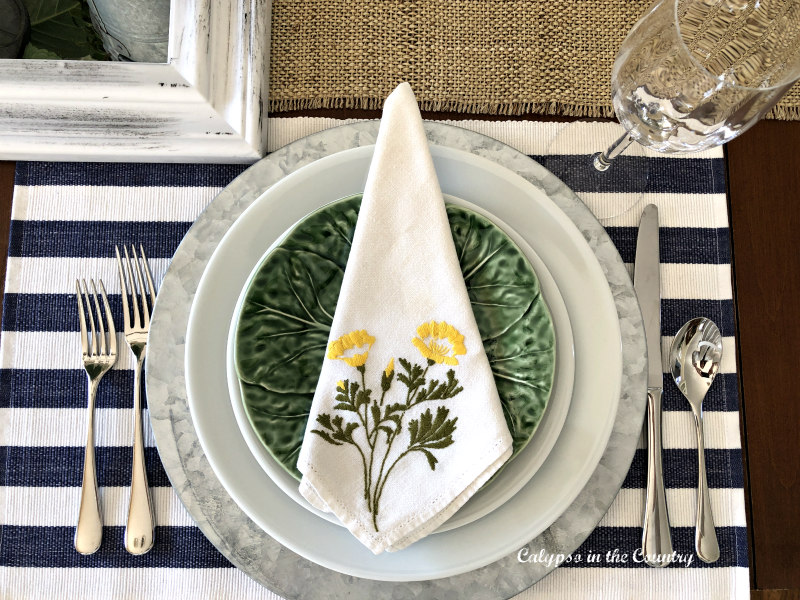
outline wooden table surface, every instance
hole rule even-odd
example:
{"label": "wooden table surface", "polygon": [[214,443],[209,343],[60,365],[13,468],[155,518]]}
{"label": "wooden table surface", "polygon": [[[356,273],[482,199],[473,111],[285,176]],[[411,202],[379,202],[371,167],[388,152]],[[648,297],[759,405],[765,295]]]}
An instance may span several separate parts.
{"label": "wooden table surface", "polygon": [[[737,345],[746,494],[752,598],[760,600],[800,600],[800,397],[795,379],[800,368],[800,245],[796,239],[800,233],[800,122],[763,121],[726,147],[735,303],[737,314]],[[13,186],[14,163],[0,161],[0,290],[4,284]]]}

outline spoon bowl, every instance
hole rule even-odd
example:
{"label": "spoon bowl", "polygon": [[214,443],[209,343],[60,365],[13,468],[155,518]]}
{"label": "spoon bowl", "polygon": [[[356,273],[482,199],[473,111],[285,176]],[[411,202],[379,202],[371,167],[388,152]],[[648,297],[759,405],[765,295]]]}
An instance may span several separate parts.
{"label": "spoon bowl", "polygon": [[712,515],[705,468],[702,410],[702,402],[718,371],[722,356],[722,336],[717,326],[709,319],[703,317],[690,320],[680,329],[673,341],[669,357],[671,373],[677,386],[690,403],[694,419],[697,437],[698,455],[698,489],[695,545],[698,557],[706,563],[715,562],[719,557],[720,553]]}

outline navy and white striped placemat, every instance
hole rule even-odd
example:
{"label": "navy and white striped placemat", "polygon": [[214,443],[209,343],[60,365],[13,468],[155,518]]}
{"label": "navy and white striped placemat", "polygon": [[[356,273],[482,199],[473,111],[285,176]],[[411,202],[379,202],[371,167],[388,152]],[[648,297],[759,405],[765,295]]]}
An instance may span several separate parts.
{"label": "navy and white striped placemat", "polygon": [[[112,244],[141,242],[148,251],[154,276],[160,280],[185,231],[218,191],[246,168],[242,165],[19,163],[17,168],[0,350],[0,598],[171,598],[278,598],[239,572],[203,537],[169,485],[148,428],[146,458],[158,523],[155,548],[146,556],[132,557],[122,549],[131,453],[133,358],[120,338],[121,357],[99,388],[96,422],[97,460],[105,527],[102,548],[93,556],[80,556],[72,547],[85,433],[86,383],[80,360],[74,278],[101,277],[105,282],[116,319],[121,320],[119,289]],[[674,566],[658,570],[643,566],[639,554],[645,478],[645,454],[640,447],[620,493],[599,525],[569,562],[518,597],[693,598],[749,598],[749,584],[735,358],[729,236],[722,151],[718,149],[688,158],[653,156],[625,161],[605,193],[587,193],[579,176],[565,181],[591,206],[604,206],[629,199],[624,170],[649,164],[651,189],[637,208],[606,223],[625,263],[633,262],[636,228],[643,203],[654,202],[660,207],[661,230],[663,343],[665,354],[673,336],[688,318],[703,315],[711,318],[722,328],[724,351],[722,371],[706,399],[705,408],[708,477],[722,555],[715,565],[705,565],[693,554],[696,459],[692,418],[688,405],[666,375],[664,382],[664,465],[675,550],[680,554]],[[542,160],[558,123],[460,121],[454,123],[489,135]],[[583,124],[573,130],[572,155],[556,158],[567,163],[608,144],[620,130],[614,124]],[[298,118],[270,120],[271,148],[343,121]]]}

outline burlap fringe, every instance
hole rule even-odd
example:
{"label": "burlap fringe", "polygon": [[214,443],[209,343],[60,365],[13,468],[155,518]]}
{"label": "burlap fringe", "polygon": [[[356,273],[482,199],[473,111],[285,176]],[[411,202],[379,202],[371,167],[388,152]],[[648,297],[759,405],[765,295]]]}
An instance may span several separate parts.
{"label": "burlap fringe", "polygon": [[[612,106],[591,106],[558,102],[538,102],[482,103],[451,101],[423,101],[419,102],[421,110],[435,112],[453,112],[471,114],[517,116],[530,114],[567,116],[582,118],[591,118],[614,117],[614,112]],[[277,113],[321,109],[381,110],[384,99],[369,97],[340,97],[338,98],[314,98],[271,100],[269,104],[270,113]],[[766,114],[765,119],[791,121],[800,120],[800,106],[778,105]]]}
{"label": "burlap fringe", "polygon": [[[609,106],[582,105],[558,102],[502,102],[498,103],[486,102],[482,103],[438,100],[432,101],[421,100],[419,105],[422,111],[443,112],[452,112],[472,114],[516,116],[528,114],[553,115],[594,118],[614,116],[613,108]],[[381,110],[384,99],[369,97],[339,97],[337,98],[315,98],[271,100],[269,104],[270,113],[276,113],[307,110],[326,109]]]}

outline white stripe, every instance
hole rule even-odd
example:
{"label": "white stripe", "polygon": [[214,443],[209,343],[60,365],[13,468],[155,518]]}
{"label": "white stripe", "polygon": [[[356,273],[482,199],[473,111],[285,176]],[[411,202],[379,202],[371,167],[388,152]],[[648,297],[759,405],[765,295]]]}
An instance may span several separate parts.
{"label": "white stripe", "polygon": [[[75,280],[81,278],[93,278],[102,280],[108,294],[121,294],[118,269],[113,246],[109,244],[110,256],[105,258],[8,257],[7,268],[6,293],[26,293],[75,294]],[[162,258],[147,258],[157,289],[170,263],[170,259]],[[121,324],[121,315],[113,315],[119,319]],[[71,316],[77,319],[77,311]]]}
{"label": "white stripe", "polygon": [[[74,293],[75,279],[89,277],[103,280],[108,293],[116,294],[121,293],[116,258],[64,258],[42,257],[9,257],[7,265],[6,293],[51,293],[55,294]],[[660,268],[662,297],[670,299],[732,299],[730,264],[707,264],[663,263]],[[148,259],[157,288],[169,265],[169,258]],[[626,263],[629,273],[633,274],[633,263]]]}
{"label": "white stripe", "polygon": [[140,221],[193,222],[222,188],[216,187],[132,187],[108,185],[89,186],[43,185],[39,186],[16,186],[12,214],[12,219],[19,220],[123,221]]}
{"label": "white stripe", "polygon": [[[138,221],[171,222],[193,222],[222,188],[212,187],[140,187],[132,188],[109,186],[16,186],[11,219],[20,220],[50,220],[133,222]],[[604,221],[604,226],[637,226],[644,206],[651,203],[659,206],[659,219],[662,227],[724,228],[728,226],[727,203],[725,194],[707,194],[649,193],[643,196],[627,193],[583,192],[578,195],[592,209],[608,206],[630,206],[629,210],[619,216]],[[69,212],[63,209],[68,202]],[[603,214],[609,214],[610,210],[604,209]]]}
{"label": "white stripe", "polygon": [[[4,525],[21,526],[75,526],[80,493],[80,487],[0,487],[0,506],[5,506]],[[172,487],[150,487],[151,495],[155,511],[156,526],[194,526],[194,522],[181,502]],[[130,487],[125,487],[100,487],[100,500],[104,526],[126,526]]]}
{"label": "white stripe", "polygon": [[[2,567],[0,571],[0,587],[3,591],[3,597],[18,600],[97,600],[113,598],[132,600],[175,600],[179,599],[250,600],[281,600],[279,596],[261,586],[242,572],[234,568],[203,569],[147,568],[69,568],[65,569]],[[73,552],[72,548],[65,548],[63,552]]]}
{"label": "white stripe", "polygon": [[[86,443],[87,419],[86,408],[1,408],[0,413],[0,445],[19,446],[83,447]],[[115,409],[107,408],[96,408],[94,425],[95,433],[95,446],[131,446],[133,441],[133,430],[134,412],[132,408],[133,394],[131,389],[129,403],[130,408]],[[144,442],[147,447],[156,447],[155,441],[150,427],[148,410],[144,409],[143,413],[144,427]],[[63,393],[73,393],[85,397],[86,386],[82,382],[81,389]]]}
{"label": "white stripe", "polygon": [[[569,147],[569,153],[578,154],[590,154],[605,149],[623,133],[623,129],[618,124],[611,122],[580,122],[568,123],[512,120],[496,121],[466,119],[462,120],[444,120],[440,122],[471,130],[493,138],[514,148],[523,153],[531,155],[543,155],[548,154],[555,136],[567,128],[559,143]],[[354,119],[345,120],[317,117],[303,117],[301,118],[270,118],[268,129],[268,148],[270,152],[305,136],[330,128],[359,121]],[[719,158],[723,156],[722,148],[717,147],[703,152],[688,154],[664,154],[651,150],[643,149],[645,156],[664,158]]]}
{"label": "white stripe", "polygon": [[[0,338],[0,369],[83,369],[80,353],[80,335],[76,332],[27,332],[5,331]],[[723,356],[720,373],[736,373],[735,342],[734,337],[724,337],[723,342]],[[118,359],[113,369],[131,369],[135,364],[133,355],[124,340],[124,336],[118,332]],[[667,357],[672,337],[662,337],[662,359],[664,372],[667,373]]]}
{"label": "white stripe", "polygon": [[[728,300],[732,299],[731,269],[729,264],[698,264],[676,263],[662,263],[660,267],[661,295],[662,299],[685,299]],[[626,263],[626,267],[630,276],[633,277],[634,269],[634,263]]]}
{"label": "white stripe", "polygon": [[682,228],[728,228],[727,198],[725,194],[710,194],[706,195],[665,193],[649,193],[640,197],[636,194],[595,192],[583,192],[578,195],[590,209],[596,212],[600,209],[600,214],[614,214],[608,207],[630,206],[627,211],[613,218],[603,220],[604,227],[638,227],[643,208],[650,203],[659,207],[659,223],[661,227]]}
{"label": "white stripe", "polygon": [[[0,369],[83,369],[80,348],[80,334],[76,332],[23,332],[5,331],[0,338]],[[118,349],[118,358],[113,369],[132,369],[135,365],[135,359],[122,334],[118,331],[117,339]]]}
{"label": "white stripe", "polygon": [[[736,449],[741,448],[739,420],[739,413],[728,411],[703,411],[704,425],[704,441],[706,449]],[[692,413],[687,409],[686,411],[662,411],[662,444],[665,449],[696,449],[696,435]],[[688,401],[685,408],[689,408]]]}
{"label": "white stripe", "polygon": [[[606,527],[641,527],[646,493],[644,489],[621,489],[608,511],[598,525]],[[744,491],[740,488],[717,488],[709,490],[715,525],[719,527],[746,527],[746,517]],[[680,489],[666,489],[670,526],[675,527],[694,527],[696,516],[696,488],[682,488]]]}
{"label": "white stripe", "polygon": [[[706,600],[711,599],[750,600],[749,573],[747,567],[715,568],[676,568],[656,569],[645,567],[630,569],[608,567],[602,568],[564,568],[557,569],[530,588],[515,596],[513,600],[574,600],[578,598],[587,598],[607,600],[625,600],[645,598],[649,600]],[[628,562],[632,564],[634,548],[621,548],[620,553],[629,553]],[[684,556],[689,553],[690,549],[683,549]],[[597,549],[605,554],[606,549]],[[698,560],[694,555],[693,564]]]}

